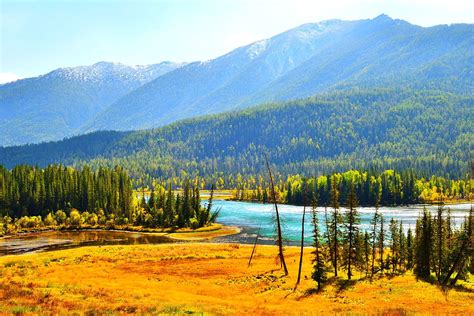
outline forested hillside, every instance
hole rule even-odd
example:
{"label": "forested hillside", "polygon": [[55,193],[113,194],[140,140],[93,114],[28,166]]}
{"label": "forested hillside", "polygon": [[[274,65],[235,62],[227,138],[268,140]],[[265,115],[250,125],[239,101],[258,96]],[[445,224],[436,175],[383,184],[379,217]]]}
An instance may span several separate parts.
{"label": "forested hillside", "polygon": [[440,25],[427,28],[411,24],[405,21],[391,18],[384,14],[372,19],[351,21],[333,20],[305,24],[272,37],[234,50],[228,54],[209,61],[192,63],[175,71],[165,74],[125,96],[101,113],[89,126],[89,130],[125,130],[151,128],[164,125],[181,119],[245,108],[266,102],[278,102],[311,96],[336,89],[387,87],[409,87],[415,89],[436,89],[468,95],[474,88],[472,78],[472,62],[474,55],[473,24]]}
{"label": "forested hillside", "polygon": [[45,165],[52,163],[80,165],[85,162],[94,167],[122,165],[137,180],[149,183],[151,178],[160,179],[169,179],[175,184],[180,184],[183,178],[198,176],[232,186],[237,179],[264,174],[263,153],[267,153],[270,160],[280,175],[297,174],[313,176],[352,169],[366,169],[383,170],[392,168],[399,170],[414,169],[419,176],[441,175],[447,177],[464,177],[468,172],[468,158],[472,148],[474,129],[472,122],[474,115],[473,98],[434,91],[384,90],[359,91],[353,90],[281,104],[270,104],[238,112],[233,112],[179,122],[162,128],[135,132],[98,132],[57,142],[0,149],[0,162],[9,168],[22,163]]}

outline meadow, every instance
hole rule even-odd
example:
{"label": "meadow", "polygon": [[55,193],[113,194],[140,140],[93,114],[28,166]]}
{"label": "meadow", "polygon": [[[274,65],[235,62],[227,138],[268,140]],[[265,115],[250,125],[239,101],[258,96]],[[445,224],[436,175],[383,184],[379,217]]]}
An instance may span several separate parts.
{"label": "meadow", "polygon": [[276,260],[277,248],[273,246],[258,246],[250,268],[248,262],[252,249],[252,245],[200,243],[88,247],[50,252],[0,257],[0,312],[5,314],[22,313],[86,313],[90,312],[109,313],[157,313],[242,314],[262,315],[273,314],[357,313],[396,315],[419,313],[430,313],[469,315],[474,313],[474,280],[462,281],[454,288],[445,291],[431,283],[417,280],[411,272],[401,275],[386,274],[371,281],[362,273],[357,272],[353,281],[347,282],[342,271],[338,280],[329,275],[330,281],[319,293],[315,291],[315,282],[311,280],[312,262],[311,248],[305,248],[302,282],[294,291],[299,255],[299,247],[286,247],[285,254],[290,275],[285,278]]}

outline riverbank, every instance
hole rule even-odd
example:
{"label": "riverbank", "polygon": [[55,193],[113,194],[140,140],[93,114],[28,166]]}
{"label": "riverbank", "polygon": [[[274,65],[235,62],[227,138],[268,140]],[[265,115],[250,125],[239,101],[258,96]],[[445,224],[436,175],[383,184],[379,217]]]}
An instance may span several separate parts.
{"label": "riverbank", "polygon": [[398,315],[407,313],[474,314],[474,283],[461,282],[457,288],[444,292],[436,286],[416,280],[412,274],[375,279],[373,283],[363,279],[353,283],[332,280],[320,293],[314,293],[315,284],[311,279],[311,251],[305,252],[302,281],[297,290],[293,292],[300,249],[296,247],[287,247],[285,252],[290,276],[285,278],[275,261],[277,250],[275,246],[258,246],[251,267],[246,267],[253,246],[234,244],[184,243],[153,245],[86,247],[52,252],[0,257],[0,313],[88,313],[161,313],[264,314],[339,313],[343,312],[376,314],[385,313]]}
{"label": "riverbank", "polygon": [[214,222],[213,224],[193,230],[189,228],[173,229],[175,228],[155,228],[147,228],[136,226],[117,226],[111,227],[86,225],[81,227],[59,227],[55,228],[51,227],[44,227],[29,229],[24,229],[15,233],[2,236],[0,236],[0,240],[3,239],[14,238],[20,236],[26,236],[34,234],[49,232],[66,232],[89,231],[109,231],[130,232],[146,234],[150,234],[158,236],[162,236],[176,240],[189,241],[199,241],[241,233],[239,227],[225,226]]}

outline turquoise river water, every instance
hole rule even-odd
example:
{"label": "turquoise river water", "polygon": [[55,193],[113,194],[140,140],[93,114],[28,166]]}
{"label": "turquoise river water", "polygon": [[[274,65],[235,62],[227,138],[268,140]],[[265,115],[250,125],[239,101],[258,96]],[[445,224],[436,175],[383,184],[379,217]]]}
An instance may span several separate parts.
{"label": "turquoise river water", "polygon": [[[229,241],[233,238],[237,238],[240,242],[252,242],[255,238],[257,232],[260,228],[260,242],[266,242],[270,243],[274,240],[275,232],[273,221],[275,212],[272,204],[226,201],[214,201],[213,210],[221,208],[217,222],[227,225],[242,227],[242,233],[235,237],[224,238]],[[303,206],[283,205],[278,205],[282,223],[282,230],[284,239],[290,244],[294,244],[300,241],[301,233],[301,222],[303,211]],[[414,229],[418,216],[423,209],[423,205],[412,205],[414,206],[391,207],[381,207],[380,210],[384,217],[387,229],[391,218],[401,221],[405,230],[410,227]],[[472,204],[457,204],[445,206],[451,208],[451,213],[453,225],[458,226],[462,223],[465,217],[468,213]],[[369,228],[371,220],[375,211],[375,207],[358,207],[358,211],[360,215],[360,229],[365,230]],[[312,229],[311,222],[311,208],[307,207],[305,219],[305,243],[310,244]],[[318,217],[322,231],[324,231],[324,208],[318,208]],[[437,206],[428,205],[427,208],[434,214],[437,210]],[[331,211],[329,207],[328,211],[329,215]],[[344,207],[340,211],[345,212]]]}

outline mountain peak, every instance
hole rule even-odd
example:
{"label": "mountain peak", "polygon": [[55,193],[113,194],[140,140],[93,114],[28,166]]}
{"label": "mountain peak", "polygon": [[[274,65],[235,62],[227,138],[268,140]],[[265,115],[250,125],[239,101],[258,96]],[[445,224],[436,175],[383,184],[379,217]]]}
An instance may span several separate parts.
{"label": "mountain peak", "polygon": [[393,19],[386,14],[381,14],[371,20],[375,21],[393,21]]}

